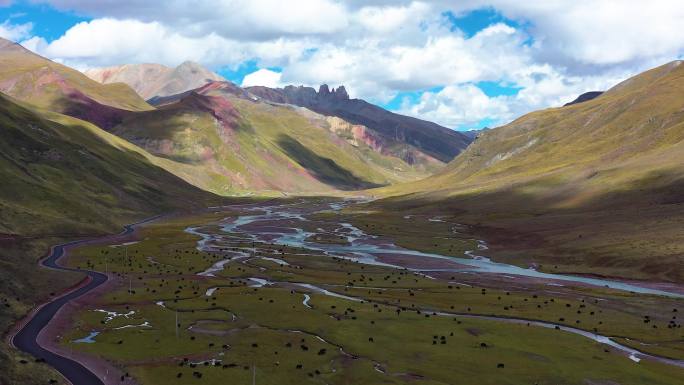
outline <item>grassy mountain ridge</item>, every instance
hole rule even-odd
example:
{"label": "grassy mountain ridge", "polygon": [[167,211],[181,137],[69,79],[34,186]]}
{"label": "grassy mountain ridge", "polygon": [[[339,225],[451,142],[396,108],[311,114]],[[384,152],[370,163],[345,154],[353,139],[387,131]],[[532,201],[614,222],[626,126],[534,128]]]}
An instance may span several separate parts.
{"label": "grassy mountain ridge", "polygon": [[683,248],[677,234],[684,223],[684,69],[680,61],[675,61],[626,80],[595,99],[578,104],[530,113],[505,126],[485,132],[467,149],[438,174],[414,184],[391,186],[377,192],[389,196],[380,206],[412,208],[419,211],[442,212],[472,225],[474,231],[494,241],[497,256],[525,265],[543,264],[552,271],[596,273],[636,278],[656,277],[663,280],[684,281]]}
{"label": "grassy mountain ridge", "polygon": [[282,191],[299,193],[332,192],[336,190],[356,190],[419,178],[430,172],[422,167],[414,167],[395,157],[383,155],[365,143],[343,135],[352,131],[351,126],[336,131],[325,117],[297,107],[278,105],[253,99],[250,94],[229,82],[213,82],[194,91],[156,100],[157,110],[132,114],[113,128],[113,132],[159,156],[197,168],[204,177],[195,177],[196,185],[219,194],[253,191]]}
{"label": "grassy mountain ridge", "polygon": [[483,135],[474,146],[447,166],[437,178],[445,181],[451,178],[459,178],[461,183],[469,182],[482,183],[502,183],[510,178],[518,180],[527,177],[555,176],[576,177],[579,168],[588,173],[582,182],[588,187],[613,177],[624,183],[629,178],[640,179],[652,171],[677,166],[681,154],[679,150],[684,133],[682,123],[684,119],[682,90],[684,90],[684,68],[677,61],[644,73],[618,85],[597,99],[577,105],[540,111],[526,115],[506,126]]}
{"label": "grassy mountain ridge", "polygon": [[0,91],[17,99],[30,103],[39,107],[59,112],[65,112],[65,108],[76,99],[77,102],[85,98],[99,104],[107,105],[118,109],[135,111],[148,110],[152,108],[128,86],[122,83],[108,84],[104,85],[90,79],[79,71],[49,60],[38,55],[13,42],[0,38]]}

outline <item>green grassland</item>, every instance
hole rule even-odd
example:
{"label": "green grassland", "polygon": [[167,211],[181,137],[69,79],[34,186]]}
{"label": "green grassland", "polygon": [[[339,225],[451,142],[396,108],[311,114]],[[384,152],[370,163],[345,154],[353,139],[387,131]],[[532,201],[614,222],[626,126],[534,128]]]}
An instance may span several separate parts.
{"label": "green grassland", "polygon": [[[684,346],[677,342],[682,337],[681,329],[670,329],[667,324],[678,315],[672,311],[680,306],[681,300],[665,300],[660,298],[636,296],[614,291],[573,287],[573,292],[584,300],[569,305],[562,300],[568,298],[568,293],[554,296],[540,294],[551,290],[547,287],[526,282],[527,289],[518,295],[505,288],[505,284],[492,280],[470,278],[462,274],[455,274],[455,281],[475,283],[478,287],[471,288],[454,285],[445,290],[444,286],[437,288],[426,300],[433,308],[446,311],[475,312],[481,314],[496,315],[545,320],[589,330],[598,330],[602,333],[617,337],[630,335],[645,344],[635,343],[623,338],[623,342],[644,351],[658,352],[665,356],[684,358]],[[476,250],[476,244],[468,227],[450,222],[448,217],[442,217],[443,222],[430,221],[432,217],[428,215],[412,214],[408,219],[404,214],[388,212],[370,212],[362,208],[351,206],[336,220],[350,222],[369,233],[389,237],[398,245],[411,249],[463,258],[465,250]],[[398,290],[397,291],[367,292],[370,296],[389,302],[412,300],[421,293]],[[549,272],[563,274],[567,268],[574,273],[579,269],[577,265],[551,265],[546,268]],[[493,297],[497,300],[482,304],[476,299],[484,294],[480,289],[485,288],[487,297]],[[461,301],[453,302],[452,293],[456,290]],[[652,320],[647,323],[643,322],[646,315]],[[489,256],[493,250],[482,251]],[[628,275],[628,267],[622,271]],[[625,307],[626,300],[630,305]]]}
{"label": "green grassland", "polygon": [[[432,315],[433,311],[539,319],[591,330],[596,327],[602,334],[629,339],[641,349],[682,358],[681,329],[666,328],[670,314],[661,310],[678,306],[675,301],[602,289],[574,288],[556,296],[544,290],[456,285],[403,271],[314,255],[310,250],[235,240],[224,247],[255,246],[255,251],[251,258],[230,262],[212,278],[195,275],[225,257],[195,249],[198,237],[183,231],[188,226],[205,225],[203,231],[215,229],[210,223],[239,213],[233,210],[173,218],[145,226],[138,235],[139,242],[127,245],[89,245],[73,251],[68,260],[69,265],[110,272],[118,277],[118,286],[78,313],[72,326],[60,341],[63,346],[103,357],[119,365],[143,384],[225,383],[227,378],[236,383],[249,383],[255,374],[258,383],[275,384],[327,383],[332,384],[364,383],[487,384],[584,384],[588,383],[637,384],[680,384],[683,370],[652,362],[635,363],[608,347],[562,331],[496,321]],[[289,283],[311,283],[340,294],[361,298],[362,302],[322,295]],[[250,276],[281,283],[259,287],[250,287]],[[72,342],[95,330],[100,332],[93,344]],[[108,321],[98,309],[133,314],[127,318],[120,316]],[[288,265],[258,258],[264,256],[286,261]],[[149,327],[121,327],[149,322]],[[649,315],[652,320],[644,324],[644,315]],[[208,288],[218,288],[207,297]],[[311,296],[305,305],[304,294]]]}

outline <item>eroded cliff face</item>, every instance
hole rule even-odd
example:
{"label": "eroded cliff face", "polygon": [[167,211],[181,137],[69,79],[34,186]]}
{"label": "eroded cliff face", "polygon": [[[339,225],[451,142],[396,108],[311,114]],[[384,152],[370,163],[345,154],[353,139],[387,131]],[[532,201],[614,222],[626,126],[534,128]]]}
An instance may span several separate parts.
{"label": "eroded cliff face", "polygon": [[386,146],[386,144],[381,137],[362,125],[352,124],[340,118],[332,116],[327,116],[326,120],[329,125],[331,130],[339,136],[344,138],[351,144],[358,147],[362,143],[366,145],[374,150],[382,153]]}
{"label": "eroded cliff face", "polygon": [[375,151],[383,155],[396,157],[401,159],[408,164],[414,166],[423,166],[428,170],[435,170],[442,167],[444,163],[435,158],[423,153],[412,146],[393,140],[384,137],[373,130],[363,125],[350,123],[340,118],[333,116],[326,116],[325,118],[330,130],[343,139],[355,147],[366,146]]}

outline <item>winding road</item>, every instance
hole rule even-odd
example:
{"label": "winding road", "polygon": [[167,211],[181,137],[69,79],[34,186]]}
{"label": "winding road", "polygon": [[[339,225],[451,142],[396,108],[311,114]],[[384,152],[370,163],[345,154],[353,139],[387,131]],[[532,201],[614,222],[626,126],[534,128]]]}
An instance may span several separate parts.
{"label": "winding road", "polygon": [[[43,305],[35,311],[28,322],[12,337],[11,342],[15,347],[38,358],[43,360],[58,371],[70,382],[75,385],[104,385],[103,381],[87,368],[78,362],[52,352],[46,349],[38,343],[38,336],[62,307],[71,301],[80,297],[106,282],[108,278],[105,274],[94,271],[65,267],[58,264],[59,260],[65,253],[65,248],[70,246],[97,241],[101,239],[113,237],[110,235],[101,237],[69,242],[55,246],[51,250],[50,254],[41,261],[41,265],[52,269],[84,273],[89,277],[87,283]],[[125,236],[134,232],[136,226],[155,220],[160,216],[156,216],[136,223],[124,226],[124,230],[115,236]]]}

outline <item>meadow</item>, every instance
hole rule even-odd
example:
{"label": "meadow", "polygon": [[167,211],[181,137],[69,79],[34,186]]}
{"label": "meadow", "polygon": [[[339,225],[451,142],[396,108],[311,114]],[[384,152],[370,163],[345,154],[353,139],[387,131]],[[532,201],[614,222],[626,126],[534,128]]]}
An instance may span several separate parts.
{"label": "meadow", "polygon": [[[507,384],[535,383],[540,384],[673,384],[681,381],[683,369],[649,360],[634,361],[612,347],[560,330],[467,317],[481,315],[546,321],[602,333],[649,353],[684,359],[684,348],[676,318],[677,300],[593,287],[518,285],[485,277],[481,280],[463,274],[445,279],[432,279],[414,272],[389,267],[363,264],[323,255],[313,250],[253,241],[240,234],[223,234],[218,224],[242,213],[236,207],[199,215],[174,217],[143,227],[136,236],[138,243],[84,246],[71,253],[67,262],[72,266],[107,272],[115,279],[116,287],[73,314],[73,323],[58,341],[60,346],[109,360],[140,384],[226,383],[250,383],[254,377],[259,384],[346,383]],[[415,226],[402,236],[389,225],[367,222],[368,230],[406,245],[427,241],[443,223],[414,217]],[[196,226],[222,236],[219,250],[197,250],[199,237],[184,230]],[[324,212],[311,216],[316,219],[307,225],[323,229],[348,216]],[[442,251],[462,254],[473,242],[454,233]],[[218,270],[206,270],[230,256],[234,258]],[[73,342],[98,331],[93,343]],[[418,243],[417,247],[428,247],[429,243]]]}

